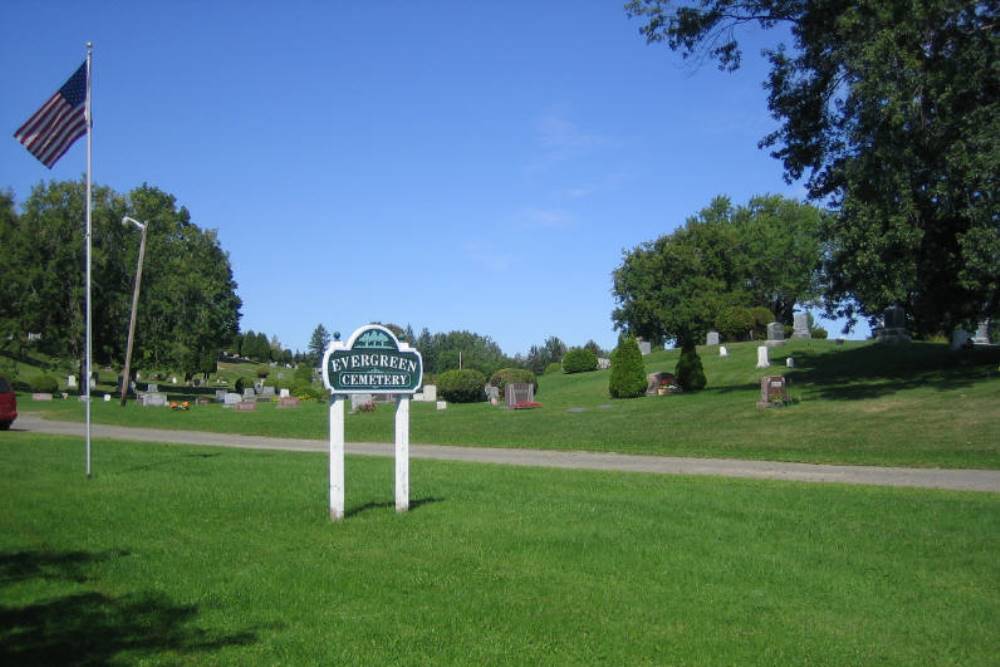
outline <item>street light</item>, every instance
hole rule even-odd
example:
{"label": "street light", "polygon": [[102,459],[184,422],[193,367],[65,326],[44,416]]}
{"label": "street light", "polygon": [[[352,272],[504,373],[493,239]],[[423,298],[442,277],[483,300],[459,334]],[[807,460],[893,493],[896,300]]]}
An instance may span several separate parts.
{"label": "street light", "polygon": [[130,378],[130,364],[133,347],[136,317],[145,247],[147,227],[148,223],[143,223],[126,215],[122,220],[122,224],[127,226],[130,222],[141,230],[141,236],[137,272],[132,304],[124,372],[122,383],[120,406],[125,407]]}

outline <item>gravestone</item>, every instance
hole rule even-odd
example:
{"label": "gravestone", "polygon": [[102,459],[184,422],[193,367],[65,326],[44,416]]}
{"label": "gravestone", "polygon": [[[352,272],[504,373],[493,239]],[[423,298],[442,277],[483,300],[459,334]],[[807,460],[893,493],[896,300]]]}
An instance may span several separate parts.
{"label": "gravestone", "polygon": [[795,366],[794,358],[792,357],[787,357],[786,360],[786,367],[790,368],[794,368]]}
{"label": "gravestone", "polygon": [[611,362],[609,358],[602,358],[598,357],[598,369],[603,370],[609,369],[611,366]]}
{"label": "gravestone", "polygon": [[718,331],[708,331],[706,338],[706,345],[710,346],[719,345],[720,341],[720,336]]}
{"label": "gravestone", "polygon": [[110,402],[111,400],[111,395],[109,394],[105,394],[103,397],[104,402]]}
{"label": "gravestone", "polygon": [[810,338],[811,336],[808,323],[808,313],[794,313],[793,318],[793,329],[792,338]]}
{"label": "gravestone", "polygon": [[447,408],[447,402],[445,401],[436,401],[436,409],[440,411],[442,410],[446,410]]}
{"label": "gravestone", "polygon": [[496,405],[499,400],[499,388],[491,385],[487,385],[485,389],[486,393],[487,399],[492,405]]}
{"label": "gravestone", "polygon": [[255,399],[256,391],[252,388],[245,388],[242,395],[244,400],[251,400]]}
{"label": "gravestone", "polygon": [[199,397],[195,399],[195,404],[199,406],[206,406],[211,404],[212,400],[206,397]]}
{"label": "gravestone", "polygon": [[767,344],[776,344],[784,341],[784,325],[779,322],[772,322],[767,325]]}
{"label": "gravestone", "polygon": [[906,324],[906,317],[904,309],[900,306],[896,305],[886,309],[883,314],[883,326],[878,329],[876,336],[877,342],[892,343],[907,343],[911,341]]}
{"label": "gravestone", "polygon": [[281,388],[279,392],[279,398],[283,399],[284,398],[289,398],[290,396],[290,390],[286,388]]}
{"label": "gravestone", "polygon": [[224,389],[217,389],[215,392],[215,398],[216,402],[224,402],[226,395],[228,392]]}
{"label": "gravestone", "polygon": [[229,392],[227,392],[224,397],[224,405],[228,406],[232,406],[237,404],[241,402],[242,398],[240,394]]}
{"label": "gravestone", "polygon": [[67,378],[67,388],[72,389],[77,388],[77,380],[76,376],[71,374]]}
{"label": "gravestone", "polygon": [[259,392],[259,396],[270,399],[275,397],[275,388],[272,386],[263,386]]}
{"label": "gravestone", "polygon": [[720,346],[719,351],[719,356],[722,357],[728,357],[728,351],[726,347],[727,346]]}
{"label": "gravestone", "polygon": [[360,393],[358,394],[351,394],[350,398],[351,400],[351,412],[355,413],[363,406],[374,403],[373,398],[373,394],[369,393]]}
{"label": "gravestone", "polygon": [[156,393],[158,392],[158,384],[154,383],[148,383],[147,386],[146,390],[147,392]]}
{"label": "gravestone", "polygon": [[765,344],[765,346],[759,346],[757,349],[758,356],[756,369],[765,368],[770,366],[768,355],[768,348]]}
{"label": "gravestone", "polygon": [[640,351],[641,355],[645,356],[651,354],[651,342],[639,339],[637,341]]}
{"label": "gravestone", "polygon": [[293,408],[298,407],[299,403],[299,399],[296,397],[292,397],[286,396],[278,399],[278,403],[277,407],[282,409],[287,408]]}
{"label": "gravestone", "polygon": [[510,383],[505,386],[505,403],[507,408],[514,408],[517,404],[529,402],[534,402],[534,387],[533,383]]}
{"label": "gravestone", "polygon": [[235,407],[236,411],[256,411],[256,401],[241,401],[237,403],[236,402]]}
{"label": "gravestone", "polygon": [[972,338],[971,334],[967,330],[959,328],[953,331],[950,343],[950,350],[958,350],[971,344]]}
{"label": "gravestone", "polygon": [[50,393],[41,392],[37,392],[32,394],[32,400],[37,401],[52,401],[54,396]]}
{"label": "gravestone", "polygon": [[989,330],[990,321],[988,318],[979,322],[975,335],[971,338],[974,345],[990,345]]}
{"label": "gravestone", "polygon": [[653,396],[659,394],[662,387],[667,392],[672,387],[676,386],[676,380],[674,374],[667,372],[656,372],[647,375],[647,387],[645,392],[647,396]]}
{"label": "gravestone", "polygon": [[165,393],[155,392],[146,392],[141,399],[141,405],[144,407],[163,407],[167,405],[167,396]]}
{"label": "gravestone", "polygon": [[172,376],[171,379],[171,383],[175,385],[179,382],[178,381],[176,376]]}
{"label": "gravestone", "polygon": [[429,385],[424,385],[422,389],[423,400],[427,402],[437,402],[437,396],[436,385],[431,384]]}
{"label": "gravestone", "polygon": [[783,405],[788,402],[787,385],[787,380],[782,376],[763,376],[760,383],[761,391],[760,399],[757,403],[757,408],[765,408]]}

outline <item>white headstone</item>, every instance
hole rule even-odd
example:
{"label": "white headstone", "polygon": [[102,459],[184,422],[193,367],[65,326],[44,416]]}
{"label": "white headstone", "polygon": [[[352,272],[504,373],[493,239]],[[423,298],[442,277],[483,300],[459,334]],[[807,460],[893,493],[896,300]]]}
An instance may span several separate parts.
{"label": "white headstone", "polygon": [[217,389],[215,392],[215,398],[216,402],[224,402],[226,395],[228,392],[224,389]]}
{"label": "white headstone", "polygon": [[176,376],[172,376],[171,379],[172,384],[176,385],[178,382],[177,378]]}
{"label": "white headstone", "polygon": [[726,347],[727,346],[720,346],[719,351],[720,358],[721,357],[728,357],[728,351]]}
{"label": "white headstone", "polygon": [[990,321],[988,318],[979,322],[976,332],[972,339],[973,344],[978,345],[990,345],[989,330]]}
{"label": "white headstone", "polygon": [[91,378],[89,384],[90,388],[93,389],[96,387],[96,382],[97,384],[96,378]]}
{"label": "white headstone", "polygon": [[351,411],[356,412],[361,406],[369,404],[373,402],[373,395],[369,393],[364,394],[351,394]]}
{"label": "white headstone", "polygon": [[243,392],[243,399],[254,399],[256,395],[255,389],[251,388],[245,388]]}
{"label": "white headstone", "polygon": [[290,396],[290,390],[286,388],[281,388],[279,394],[279,398],[289,398]]}
{"label": "white headstone", "polygon": [[792,357],[787,357],[786,360],[786,367],[790,368],[794,368],[795,366],[794,358]]}
{"label": "white headstone", "polygon": [[768,348],[767,346],[759,346],[757,349],[757,354],[758,358],[756,367],[759,369],[769,367]]}
{"label": "white headstone", "polygon": [[424,385],[422,393],[423,393],[423,400],[429,402],[436,402],[437,398],[436,385]]}
{"label": "white headstone", "polygon": [[784,325],[779,322],[772,322],[767,325],[767,339],[770,341],[779,341],[784,339]]}
{"label": "white headstone", "polygon": [[158,385],[155,383],[149,383],[146,390],[147,392],[151,392],[155,393],[158,392]]}
{"label": "white headstone", "polygon": [[706,345],[711,346],[715,345],[719,345],[720,341],[719,331],[708,331],[706,338]]}
{"label": "white headstone", "polygon": [[641,354],[644,356],[651,354],[651,343],[648,341],[639,340],[638,344]]}
{"label": "white headstone", "polygon": [[105,394],[103,398],[104,402],[110,402],[111,400],[111,395],[109,394]]}
{"label": "white headstone", "polygon": [[601,370],[605,370],[611,368],[611,362],[609,358],[598,358],[598,368]]}
{"label": "white headstone", "polygon": [[436,401],[436,409],[439,410],[445,410],[447,407],[447,402],[445,401]]}
{"label": "white headstone", "polygon": [[67,378],[67,388],[77,388],[77,380],[76,376],[71,374]]}
{"label": "white headstone", "polygon": [[237,404],[241,402],[242,398],[240,394],[228,392],[224,396],[223,403],[228,406]]}

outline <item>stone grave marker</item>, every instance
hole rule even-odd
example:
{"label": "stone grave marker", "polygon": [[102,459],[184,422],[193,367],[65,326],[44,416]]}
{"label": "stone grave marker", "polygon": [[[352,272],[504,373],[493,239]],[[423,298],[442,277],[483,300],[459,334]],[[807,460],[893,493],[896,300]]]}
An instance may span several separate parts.
{"label": "stone grave marker", "polygon": [[505,386],[505,404],[508,409],[513,409],[518,403],[534,402],[534,387],[532,383],[510,383]]}
{"label": "stone grave marker", "polygon": [[157,392],[146,392],[141,399],[141,405],[144,407],[165,407],[167,404],[167,396],[165,393]]}
{"label": "stone grave marker", "polygon": [[779,322],[772,322],[767,325],[767,344],[773,344],[783,342],[784,338],[784,325]]}
{"label": "stone grave marker", "polygon": [[794,368],[795,366],[795,362],[793,357],[787,357],[786,360],[786,367],[790,368]]}
{"label": "stone grave marker", "polygon": [[640,351],[641,355],[645,356],[651,354],[651,342],[639,339],[637,341]]}
{"label": "stone grave marker", "polygon": [[437,402],[437,396],[436,385],[431,384],[429,385],[424,385],[422,389],[423,400],[427,402]]}
{"label": "stone grave marker", "polygon": [[719,356],[722,357],[728,357],[728,351],[726,347],[727,346],[721,346],[720,344],[719,352]]}
{"label": "stone grave marker", "polygon": [[226,395],[228,392],[224,389],[217,389],[215,392],[215,398],[216,402],[224,402]]}
{"label": "stone grave marker", "polygon": [[272,386],[262,386],[258,392],[260,397],[266,398],[270,399],[275,397],[275,388]]}
{"label": "stone grave marker", "polygon": [[242,396],[244,400],[254,400],[256,396],[256,391],[252,388],[244,388]]}
{"label": "stone grave marker", "polygon": [[810,338],[811,336],[808,324],[808,313],[794,313],[793,318],[793,329],[792,338]]}
{"label": "stone grave marker", "polygon": [[77,388],[77,379],[75,375],[71,374],[67,376],[67,388],[72,389]]}
{"label": "stone grave marker", "polygon": [[768,355],[768,348],[765,344],[765,346],[759,346],[757,349],[758,356],[756,369],[765,368],[770,366]]}
{"label": "stone grave marker", "polygon": [[990,345],[989,329],[990,319],[986,319],[979,322],[975,335],[971,338],[974,345]]}
{"label": "stone grave marker", "polygon": [[876,339],[879,342],[890,343],[908,343],[911,339],[907,328],[905,310],[900,306],[896,305],[886,309],[883,314],[883,326],[877,330]]}
{"label": "stone grave marker", "polygon": [[436,409],[440,411],[442,410],[446,410],[447,408],[447,403],[446,401],[442,401],[438,400],[440,401],[436,401]]}
{"label": "stone grave marker", "polygon": [[281,388],[279,392],[279,398],[289,398],[290,396],[290,390],[286,388]]}
{"label": "stone grave marker", "polygon": [[765,376],[761,378],[761,393],[759,401],[757,403],[757,408],[765,408],[783,405],[788,402],[787,383],[786,379],[782,376]]}
{"label": "stone grave marker", "polygon": [[244,411],[256,411],[256,401],[244,401],[239,402],[235,404],[235,408],[237,412]]}
{"label": "stone grave marker", "polygon": [[710,346],[719,345],[720,343],[720,336],[718,331],[708,331],[706,338],[706,345]]}
{"label": "stone grave marker", "polygon": [[41,392],[37,392],[32,394],[32,400],[37,401],[52,401],[54,396],[50,393]]}
{"label": "stone grave marker", "polygon": [[611,366],[611,362],[609,358],[604,358],[598,357],[598,369],[603,370],[609,369]]}
{"label": "stone grave marker", "polygon": [[157,393],[158,391],[158,384],[154,383],[148,383],[147,386],[146,391],[152,393]]}
{"label": "stone grave marker", "polygon": [[201,406],[206,406],[211,404],[212,400],[206,397],[197,397],[195,403],[196,405]]}
{"label": "stone grave marker", "polygon": [[369,393],[360,393],[350,395],[351,405],[351,412],[355,413],[363,406],[373,403],[373,394]]}
{"label": "stone grave marker", "polygon": [[105,394],[103,398],[104,402],[110,402],[111,400],[111,395],[109,394]]}
{"label": "stone grave marker", "polygon": [[647,387],[645,392],[647,396],[664,395],[669,392],[670,387],[676,385],[676,379],[673,373],[665,372],[655,372],[647,375]]}
{"label": "stone grave marker", "polygon": [[487,398],[491,405],[497,405],[499,400],[499,388],[491,385],[487,385],[485,389],[486,394]]}
{"label": "stone grave marker", "polygon": [[241,402],[242,398],[240,394],[229,392],[227,392],[224,397],[224,405],[228,406],[232,406],[237,404]]}
{"label": "stone grave marker", "polygon": [[950,349],[954,351],[961,349],[967,345],[971,344],[972,337],[968,331],[964,329],[958,328],[953,331],[950,343]]}
{"label": "stone grave marker", "polygon": [[285,396],[278,399],[278,408],[295,408],[299,406],[299,399],[296,397]]}

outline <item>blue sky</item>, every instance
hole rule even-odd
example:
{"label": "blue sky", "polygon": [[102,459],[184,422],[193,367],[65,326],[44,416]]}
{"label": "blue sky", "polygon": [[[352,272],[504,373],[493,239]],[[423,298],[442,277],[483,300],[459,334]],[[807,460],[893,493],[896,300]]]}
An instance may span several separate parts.
{"label": "blue sky", "polygon": [[202,228],[215,228],[231,260],[243,305],[242,327],[277,335],[286,347],[304,349],[316,324],[346,333],[373,319],[437,331],[466,329],[490,336],[512,355],[553,334],[576,346],[591,338],[607,348],[614,344],[610,277],[624,250],[672,230],[720,193],[739,203],[764,192],[802,197],[802,186],[783,182],[780,164],[756,144],[773,127],[762,86],[767,66],[757,54],[765,36],[751,35],[742,71],[722,74],[709,62],[698,68],[661,45],[647,46],[618,1],[510,2],[295,2],[48,3],[7,1],[0,33],[0,125],[9,137],[0,143],[0,187],[13,189],[19,203],[40,180],[78,178],[85,169],[85,142],[79,141],[50,173],[9,135],[72,73],[85,56],[84,42],[93,40],[94,179],[123,193],[145,181],[175,195]]}

